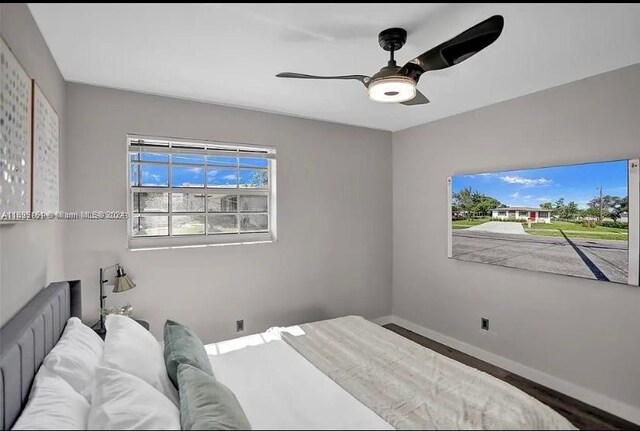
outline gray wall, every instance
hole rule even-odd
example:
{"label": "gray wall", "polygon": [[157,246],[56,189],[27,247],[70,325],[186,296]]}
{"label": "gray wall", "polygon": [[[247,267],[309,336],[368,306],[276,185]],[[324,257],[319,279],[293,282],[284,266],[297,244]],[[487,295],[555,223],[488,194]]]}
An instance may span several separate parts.
{"label": "gray wall", "polygon": [[[41,289],[50,282],[63,279],[62,230],[61,222],[33,222],[8,225],[0,225],[0,301],[0,325],[4,323]],[[65,84],[59,70],[26,5],[9,3],[0,5],[0,33],[30,76],[35,79],[60,117],[61,169],[61,176],[64,177],[65,168],[64,159],[65,131],[64,127],[65,115]]]}
{"label": "gray wall", "polygon": [[[393,135],[393,263],[393,314],[426,328],[638,408],[640,403],[640,288],[447,259],[447,205],[446,178],[452,174],[480,172],[632,157],[640,156],[640,64],[392,134]],[[481,316],[490,317],[494,335],[479,330]]]}
{"label": "gray wall", "polygon": [[84,305],[89,317],[97,315],[98,289],[98,268],[120,261],[139,286],[131,291],[111,296],[111,300],[121,302],[131,301],[139,317],[150,321],[154,335],[160,335],[164,319],[171,318],[192,326],[205,342],[235,336],[235,320],[245,319],[245,333],[253,333],[274,325],[285,325],[349,314],[359,314],[372,318],[390,314],[392,263],[391,133],[386,132],[77,84],[67,84],[67,160],[69,168],[64,185],[69,210],[126,210],[126,134],[131,133],[272,145],[277,148],[278,239],[277,243],[127,252],[126,222],[67,222],[65,229],[65,264],[68,277],[82,279]]}

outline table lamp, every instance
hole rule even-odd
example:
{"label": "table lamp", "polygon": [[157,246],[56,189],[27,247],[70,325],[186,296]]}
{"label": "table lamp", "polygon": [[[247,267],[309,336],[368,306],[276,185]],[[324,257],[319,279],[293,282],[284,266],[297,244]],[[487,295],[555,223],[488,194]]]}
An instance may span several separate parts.
{"label": "table lamp", "polygon": [[104,301],[107,297],[104,293],[104,285],[109,281],[105,278],[104,274],[107,270],[115,267],[117,268],[114,283],[113,293],[120,293],[131,289],[135,287],[135,284],[126,273],[123,267],[119,263],[105,268],[100,268],[100,325],[99,332],[105,332],[104,322],[104,318],[102,311],[104,308]]}

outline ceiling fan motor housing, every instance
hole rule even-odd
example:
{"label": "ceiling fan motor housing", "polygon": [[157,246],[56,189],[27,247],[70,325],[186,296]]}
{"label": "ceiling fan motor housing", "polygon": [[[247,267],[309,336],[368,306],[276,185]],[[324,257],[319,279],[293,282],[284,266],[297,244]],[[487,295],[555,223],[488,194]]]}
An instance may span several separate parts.
{"label": "ceiling fan motor housing", "polygon": [[396,51],[402,48],[406,42],[407,38],[407,30],[400,28],[389,28],[379,33],[378,38],[379,43],[382,48],[386,51]]}

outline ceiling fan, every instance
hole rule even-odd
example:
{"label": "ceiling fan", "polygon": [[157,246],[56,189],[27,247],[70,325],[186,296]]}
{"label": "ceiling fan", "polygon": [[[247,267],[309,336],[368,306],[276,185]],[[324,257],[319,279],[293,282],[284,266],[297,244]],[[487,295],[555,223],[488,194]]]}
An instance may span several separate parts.
{"label": "ceiling fan", "polygon": [[504,25],[503,16],[495,15],[470,28],[457,36],[429,50],[400,67],[396,64],[393,54],[405,44],[407,36],[406,30],[399,28],[390,28],[379,33],[378,40],[381,47],[386,51],[390,51],[390,59],[387,65],[371,77],[364,75],[320,76],[286,72],[275,75],[281,78],[358,80],[368,89],[369,98],[374,101],[391,103],[396,102],[408,106],[425,104],[430,102],[416,87],[422,74],[429,71],[447,68],[460,63],[487,47],[497,40],[501,33]]}

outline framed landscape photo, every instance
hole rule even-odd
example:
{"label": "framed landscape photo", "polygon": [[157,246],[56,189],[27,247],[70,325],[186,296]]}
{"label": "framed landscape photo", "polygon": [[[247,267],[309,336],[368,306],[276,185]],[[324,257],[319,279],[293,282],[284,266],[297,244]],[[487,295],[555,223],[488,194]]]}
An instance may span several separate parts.
{"label": "framed landscape photo", "polygon": [[537,168],[456,175],[448,179],[449,215],[448,258],[572,276],[639,286],[640,237],[639,233],[640,171],[638,159],[618,160]]}

